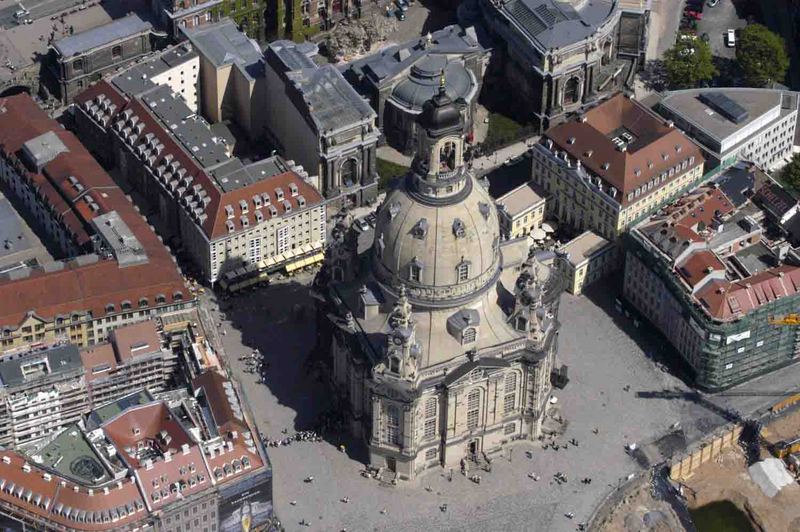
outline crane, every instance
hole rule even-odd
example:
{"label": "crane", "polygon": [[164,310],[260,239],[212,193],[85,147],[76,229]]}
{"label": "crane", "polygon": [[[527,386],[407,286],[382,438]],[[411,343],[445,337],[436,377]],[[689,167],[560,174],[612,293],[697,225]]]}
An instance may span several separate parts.
{"label": "crane", "polygon": [[800,314],[795,313],[791,313],[786,315],[781,318],[777,318],[773,316],[768,318],[768,322],[773,325],[786,326],[800,326]]}

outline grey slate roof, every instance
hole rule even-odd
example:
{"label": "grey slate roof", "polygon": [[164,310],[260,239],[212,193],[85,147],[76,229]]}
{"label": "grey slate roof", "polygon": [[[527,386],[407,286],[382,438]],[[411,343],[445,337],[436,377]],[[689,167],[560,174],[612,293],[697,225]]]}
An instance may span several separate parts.
{"label": "grey slate roof", "polygon": [[318,68],[297,70],[289,73],[288,77],[307,105],[308,112],[318,131],[323,132],[350,126],[364,121],[371,120],[376,116],[374,111],[343,77],[341,73],[332,65],[325,65]]}
{"label": "grey slate roof", "polygon": [[208,125],[189,108],[180,98],[176,97],[167,85],[161,85],[141,97],[142,100],[155,115],[166,124],[172,134],[176,137],[203,168],[209,168],[229,159],[223,144],[216,140]]}
{"label": "grey slate roof", "polygon": [[257,43],[238,30],[233,21],[229,19],[225,19],[217,23],[203,26],[196,29],[183,29],[191,43],[217,67],[227,64],[236,64],[244,73],[252,78],[257,77],[261,70],[261,63],[263,55]]}
{"label": "grey slate roof", "polygon": [[0,385],[5,386],[16,386],[37,378],[33,376],[24,377],[21,366],[39,361],[46,361],[49,368],[48,374],[55,374],[75,370],[83,367],[77,346],[70,344],[65,344],[52,347],[46,350],[29,352],[18,356],[4,358],[0,363]]}
{"label": "grey slate roof", "polygon": [[[366,76],[372,83],[377,85],[402,73],[428,56],[444,58],[445,55],[463,54],[487,51],[480,45],[474,28],[470,27],[465,29],[457,25],[451,25],[431,34],[429,43],[425,37],[413,39],[398,45],[388,47],[376,53],[352,62],[344,67],[358,77]],[[420,66],[428,70],[440,70],[444,63],[443,59],[433,59],[434,62],[442,63],[437,67],[430,63]]]}
{"label": "grey slate roof", "polygon": [[582,40],[592,35],[605,20],[612,16],[617,8],[617,0],[592,0],[584,3],[577,9],[568,3],[555,0],[512,0],[502,5],[500,11],[517,26],[526,38],[544,50],[566,46]]}
{"label": "grey slate roof", "polygon": [[213,171],[212,173],[219,187],[225,192],[227,192],[251,185],[266,179],[288,171],[288,169],[281,161],[278,157],[271,157],[246,165],[244,165],[239,158],[233,158]]}
{"label": "grey slate roof", "polygon": [[136,14],[132,14],[125,17],[74,35],[55,41],[53,46],[62,57],[68,57],[86,52],[132,36],[152,30],[152,24],[144,21]]}

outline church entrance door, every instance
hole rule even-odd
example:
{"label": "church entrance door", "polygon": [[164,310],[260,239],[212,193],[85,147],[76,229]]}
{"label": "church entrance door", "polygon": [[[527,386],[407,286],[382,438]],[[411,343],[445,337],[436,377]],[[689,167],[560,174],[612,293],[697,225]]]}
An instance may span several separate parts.
{"label": "church entrance door", "polygon": [[478,439],[473,439],[475,440],[470,441],[468,445],[468,457],[473,461],[477,460],[480,449],[480,443]]}
{"label": "church entrance door", "polygon": [[387,469],[392,472],[396,473],[396,459],[392,457],[387,457],[386,464],[387,462]]}

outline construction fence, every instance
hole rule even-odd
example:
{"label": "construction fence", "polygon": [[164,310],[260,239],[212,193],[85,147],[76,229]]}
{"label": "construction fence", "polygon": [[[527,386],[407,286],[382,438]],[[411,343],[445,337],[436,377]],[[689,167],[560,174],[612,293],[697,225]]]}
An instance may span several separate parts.
{"label": "construction fence", "polygon": [[670,464],[670,479],[674,481],[683,481],[691,477],[700,466],[717,457],[727,448],[738,443],[743,428],[741,424],[729,424],[719,431],[697,443],[693,448],[679,457],[673,457]]}

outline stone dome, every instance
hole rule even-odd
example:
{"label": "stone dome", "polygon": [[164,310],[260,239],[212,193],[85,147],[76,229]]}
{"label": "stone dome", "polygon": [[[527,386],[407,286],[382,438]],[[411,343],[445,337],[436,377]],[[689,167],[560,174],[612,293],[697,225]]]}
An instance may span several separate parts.
{"label": "stone dome", "polygon": [[379,210],[373,249],[373,274],[391,292],[401,284],[406,286],[410,298],[416,305],[444,307],[462,304],[466,300],[480,297],[481,292],[495,282],[499,274],[500,262],[499,244],[500,236],[497,212],[488,191],[469,174],[465,173],[466,182],[458,197],[439,202],[419,194],[415,187],[414,174],[407,176],[402,184],[389,194]]}

